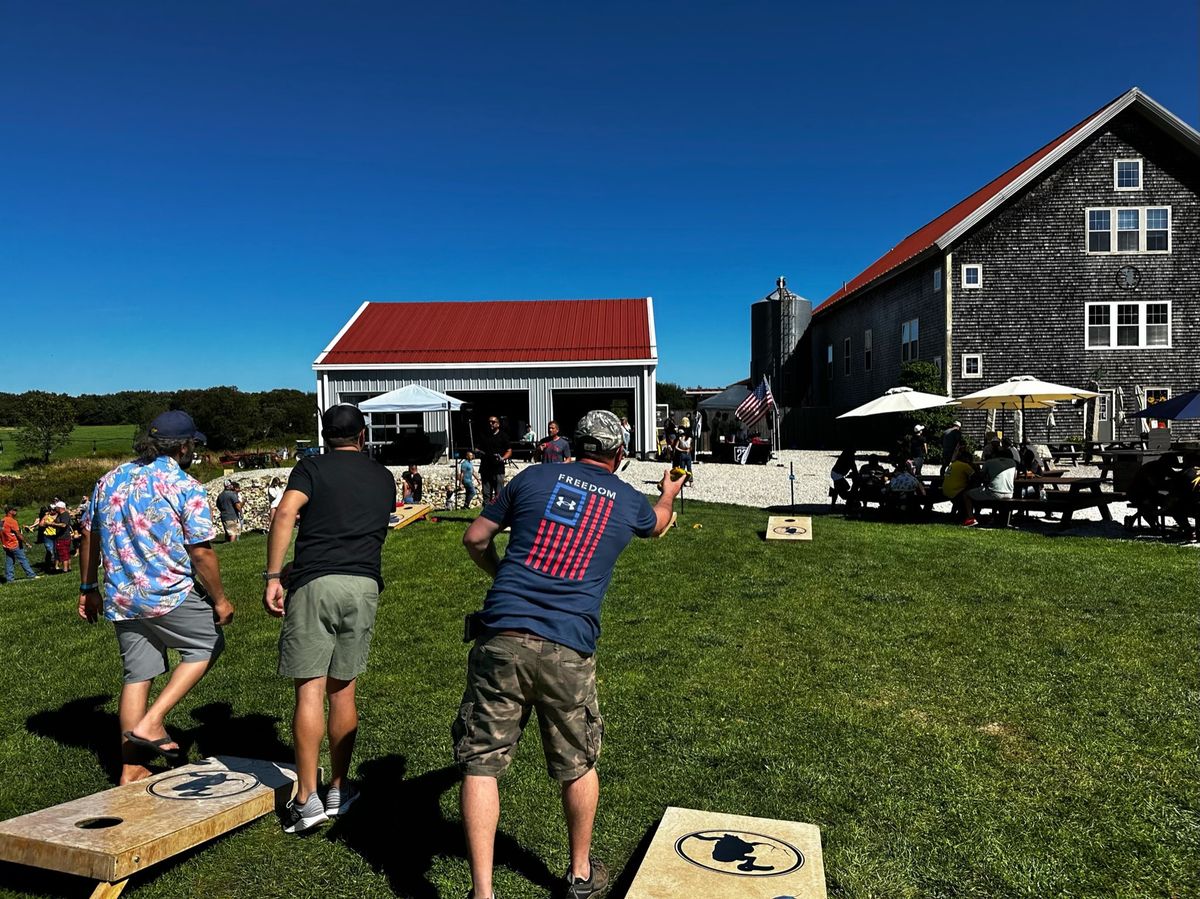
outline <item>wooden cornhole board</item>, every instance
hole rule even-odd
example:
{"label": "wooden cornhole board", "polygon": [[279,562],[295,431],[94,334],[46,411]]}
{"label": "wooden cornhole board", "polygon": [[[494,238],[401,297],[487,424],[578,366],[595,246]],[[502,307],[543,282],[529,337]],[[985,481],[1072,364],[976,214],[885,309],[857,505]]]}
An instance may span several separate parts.
{"label": "wooden cornhole board", "polygon": [[295,791],[295,774],[292,766],[256,760],[222,756],[206,759],[145,779],[0,823],[0,860],[83,876],[100,882],[91,896],[95,899],[117,897],[130,875],[283,807]]}
{"label": "wooden cornhole board", "polygon": [[769,516],[766,532],[766,540],[789,540],[812,541],[812,518],[807,517]]}
{"label": "wooden cornhole board", "polygon": [[425,518],[433,509],[432,505],[427,503],[407,504],[398,507],[391,516],[390,523],[393,529],[400,529],[418,520]]}
{"label": "wooden cornhole board", "polygon": [[819,828],[813,824],[748,817],[672,807],[667,809],[625,899],[679,899],[683,897],[702,897],[706,899],[827,899]]}

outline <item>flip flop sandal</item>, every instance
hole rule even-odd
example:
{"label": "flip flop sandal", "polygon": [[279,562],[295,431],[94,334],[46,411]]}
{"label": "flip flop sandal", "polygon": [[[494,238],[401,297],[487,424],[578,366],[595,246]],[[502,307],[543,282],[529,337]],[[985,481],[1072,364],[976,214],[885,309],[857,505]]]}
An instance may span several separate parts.
{"label": "flip flop sandal", "polygon": [[163,748],[164,744],[177,742],[170,735],[157,740],[147,740],[136,735],[131,731],[127,731],[122,734],[128,742],[161,755],[171,761],[177,761],[183,756],[180,748],[169,750]]}

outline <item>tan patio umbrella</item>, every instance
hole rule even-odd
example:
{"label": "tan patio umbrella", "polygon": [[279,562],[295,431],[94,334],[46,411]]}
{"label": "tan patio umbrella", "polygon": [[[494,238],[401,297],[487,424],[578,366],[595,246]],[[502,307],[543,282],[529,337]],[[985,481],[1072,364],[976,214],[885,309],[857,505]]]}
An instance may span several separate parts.
{"label": "tan patio umbrella", "polygon": [[1015,376],[995,385],[959,398],[959,402],[963,408],[976,409],[1021,409],[1023,420],[1026,408],[1052,408],[1055,402],[1083,398],[1092,398],[1099,396],[1096,392],[1043,381],[1031,376]]}
{"label": "tan patio umbrella", "polygon": [[909,387],[894,387],[881,396],[865,404],[840,415],[837,419],[901,412],[911,412],[951,404],[955,401],[950,397],[916,391]]}

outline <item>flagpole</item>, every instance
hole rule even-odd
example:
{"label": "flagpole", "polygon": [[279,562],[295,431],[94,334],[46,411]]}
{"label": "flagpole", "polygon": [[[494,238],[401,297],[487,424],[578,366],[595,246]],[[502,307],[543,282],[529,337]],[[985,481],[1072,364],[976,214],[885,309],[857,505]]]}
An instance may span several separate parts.
{"label": "flagpole", "polygon": [[779,422],[778,407],[774,399],[774,394],[769,381],[764,373],[764,381],[767,385],[768,396],[771,400],[770,404],[773,420],[773,428],[774,450],[777,458],[779,449]]}

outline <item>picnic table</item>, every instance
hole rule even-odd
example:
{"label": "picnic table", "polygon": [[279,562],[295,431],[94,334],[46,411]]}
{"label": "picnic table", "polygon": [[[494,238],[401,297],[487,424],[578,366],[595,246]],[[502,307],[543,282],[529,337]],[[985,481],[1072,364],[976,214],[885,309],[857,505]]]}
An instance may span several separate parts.
{"label": "picnic table", "polygon": [[[1089,508],[1097,508],[1104,521],[1112,521],[1109,503],[1126,499],[1124,494],[1103,491],[1104,479],[1097,477],[1074,478],[1070,477],[1020,476],[1014,480],[1015,495],[1007,499],[984,499],[975,504],[981,508],[989,508],[1001,515],[1003,525],[1008,526],[1013,512],[1026,513],[1033,511],[1061,514],[1060,527],[1067,528],[1072,520],[1074,512]],[[1044,488],[1040,496],[1021,496],[1022,489],[1031,487]]]}

